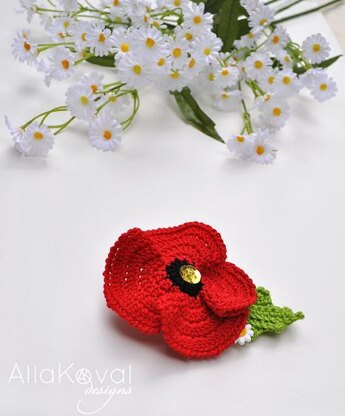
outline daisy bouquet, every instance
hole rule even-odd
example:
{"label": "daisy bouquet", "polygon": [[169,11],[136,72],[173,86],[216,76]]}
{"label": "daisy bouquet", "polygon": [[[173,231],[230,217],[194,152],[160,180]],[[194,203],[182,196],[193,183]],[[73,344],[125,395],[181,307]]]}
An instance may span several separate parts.
{"label": "daisy bouquet", "polygon": [[[280,17],[281,13],[302,0],[281,4],[281,0],[271,0],[264,3],[259,0],[213,0],[199,1],[177,0],[102,0],[96,5],[89,1],[65,0],[50,0],[39,2],[35,0],[20,0],[17,11],[26,15],[29,22],[35,17],[39,18],[47,34],[46,40],[38,42],[28,29],[17,33],[13,42],[13,53],[16,59],[33,66],[42,74],[46,85],[67,79],[83,65],[98,67],[99,71],[91,70],[67,89],[65,103],[58,107],[45,111],[18,127],[6,120],[18,152],[28,156],[46,155],[53,147],[57,136],[76,120],[82,120],[88,124],[88,137],[92,147],[108,152],[118,148],[124,131],[133,123],[140,104],[140,91],[149,86],[165,91],[173,96],[184,120],[212,138],[224,144],[237,157],[260,163],[271,163],[275,157],[274,135],[284,126],[290,115],[289,99],[297,95],[302,88],[307,88],[316,100],[322,102],[334,96],[337,90],[335,82],[326,72],[326,68],[335,62],[340,56],[330,57],[330,46],[322,34],[311,34],[301,45],[294,42],[282,25],[283,22],[297,16],[313,12],[342,0],[334,0],[322,6],[291,16]],[[243,125],[240,131],[229,131],[229,138],[222,138],[217,132],[215,123],[204,110],[210,104],[220,111],[227,112],[237,111],[242,114]],[[112,79],[105,81],[103,67],[112,68]],[[56,115],[64,117],[62,122],[52,122]]]}

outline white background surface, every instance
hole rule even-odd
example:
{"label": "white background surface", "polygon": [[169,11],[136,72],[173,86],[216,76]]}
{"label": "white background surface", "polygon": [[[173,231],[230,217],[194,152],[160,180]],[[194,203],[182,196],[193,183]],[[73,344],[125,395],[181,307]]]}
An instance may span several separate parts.
{"label": "white background surface", "polygon": [[[83,386],[65,381],[54,384],[7,382],[16,361],[24,373],[26,365],[40,369],[66,367],[74,363],[73,371],[83,367],[93,372],[132,367],[132,395],[114,397],[98,415],[219,415],[340,416],[344,414],[344,273],[345,267],[344,244],[344,176],[345,140],[343,127],[345,92],[345,64],[342,60],[330,71],[339,83],[339,95],[333,100],[320,106],[305,95],[295,102],[292,120],[279,136],[279,156],[273,166],[260,166],[232,160],[223,146],[180,122],[173,105],[165,96],[146,93],[137,122],[125,137],[121,152],[104,154],[89,147],[84,132],[76,127],[59,137],[56,147],[46,160],[31,160],[20,157],[13,149],[3,122],[0,127],[0,255],[1,259],[0,344],[0,413],[9,416],[78,415],[76,405],[82,398],[85,411],[96,409],[105,401],[105,397],[85,397]],[[134,226],[145,228],[175,225],[190,220],[205,221],[220,231],[228,248],[228,258],[247,271],[257,285],[263,285],[271,291],[274,303],[305,311],[306,319],[295,324],[279,337],[262,336],[253,344],[231,348],[218,358],[206,361],[184,361],[172,354],[159,338],[142,336],[130,328],[105,307],[102,291],[102,272],[108,249],[121,233]],[[11,59],[9,45],[14,31],[25,23],[12,13],[12,5],[1,3],[2,25],[1,62],[1,114],[7,113],[17,123],[44,109],[62,103],[65,85],[55,83],[51,89],[44,88],[39,74]],[[333,55],[340,52],[322,17],[318,15],[290,24],[290,34],[299,41],[312,32],[320,31],[331,40]],[[229,134],[238,128],[232,116],[218,116],[221,132]]]}

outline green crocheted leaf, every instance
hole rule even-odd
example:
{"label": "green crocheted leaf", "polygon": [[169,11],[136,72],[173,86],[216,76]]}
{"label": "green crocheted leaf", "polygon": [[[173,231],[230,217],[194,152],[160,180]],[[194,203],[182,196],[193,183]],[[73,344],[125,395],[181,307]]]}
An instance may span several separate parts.
{"label": "green crocheted leaf", "polygon": [[294,313],[289,307],[280,307],[273,305],[269,291],[262,287],[257,287],[258,298],[256,303],[251,306],[248,321],[251,325],[254,332],[253,340],[255,339],[264,332],[279,333],[284,331],[286,327],[296,321],[304,318],[304,314],[301,312]]}

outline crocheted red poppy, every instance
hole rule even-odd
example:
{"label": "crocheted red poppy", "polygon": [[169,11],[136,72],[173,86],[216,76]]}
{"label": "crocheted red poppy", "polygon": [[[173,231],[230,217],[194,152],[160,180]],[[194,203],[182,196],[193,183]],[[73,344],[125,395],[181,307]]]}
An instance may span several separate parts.
{"label": "crocheted red poppy", "polygon": [[257,294],[253,282],[241,269],[226,261],[226,248],[219,233],[207,225],[196,222],[190,222],[177,227],[145,231],[135,228],[123,234],[110,250],[104,273],[104,293],[108,306],[135,327],[146,334],[154,334],[162,332],[164,338],[171,348],[188,357],[199,358],[215,356],[234,343],[239,337],[247,322],[250,306],[256,302]]}

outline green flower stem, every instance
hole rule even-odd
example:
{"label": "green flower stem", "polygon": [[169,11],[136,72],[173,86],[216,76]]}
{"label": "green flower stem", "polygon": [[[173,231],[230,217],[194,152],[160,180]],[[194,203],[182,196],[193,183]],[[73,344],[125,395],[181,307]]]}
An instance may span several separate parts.
{"label": "green flower stem", "polygon": [[333,0],[323,5],[310,9],[306,11],[302,12],[292,15],[286,17],[281,19],[275,20],[272,24],[276,26],[277,25],[295,18],[310,14],[321,10],[327,7],[340,2],[342,2],[345,0]]}
{"label": "green flower stem", "polygon": [[59,106],[61,107],[56,107],[50,110],[37,115],[22,126],[21,125],[21,129],[25,130],[27,127],[35,121],[42,117],[45,119],[51,114],[57,112],[62,112],[67,111],[67,107],[65,106]]}
{"label": "green flower stem", "polygon": [[121,123],[123,130],[127,130],[132,123],[139,109],[140,105],[140,99],[137,90],[132,90],[131,92],[133,100],[133,108],[132,115],[126,120]]}
{"label": "green flower stem", "polygon": [[59,134],[72,123],[75,119],[75,117],[71,117],[66,123],[62,124],[60,128],[54,133],[55,136]]}
{"label": "green flower stem", "polygon": [[283,7],[276,10],[275,13],[277,14],[282,12],[290,8],[304,0],[297,0]]}

